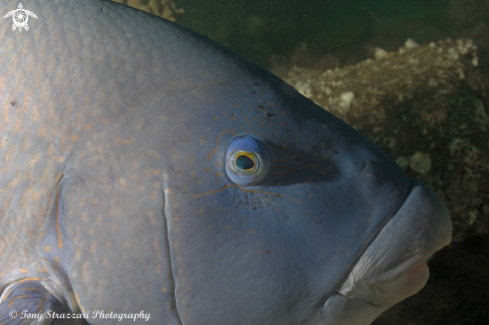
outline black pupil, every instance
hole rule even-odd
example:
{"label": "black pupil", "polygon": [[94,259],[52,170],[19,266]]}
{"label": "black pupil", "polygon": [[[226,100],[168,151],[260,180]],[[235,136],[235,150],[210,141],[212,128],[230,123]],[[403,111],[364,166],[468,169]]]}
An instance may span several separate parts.
{"label": "black pupil", "polygon": [[241,169],[243,170],[247,170],[253,168],[254,164],[253,160],[248,157],[244,155],[241,155],[236,158],[236,166]]}

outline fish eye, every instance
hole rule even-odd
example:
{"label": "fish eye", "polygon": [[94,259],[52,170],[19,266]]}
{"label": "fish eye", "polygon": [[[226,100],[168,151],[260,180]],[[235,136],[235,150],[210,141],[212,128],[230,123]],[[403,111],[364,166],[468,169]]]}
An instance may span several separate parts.
{"label": "fish eye", "polygon": [[271,162],[271,157],[268,149],[263,142],[253,137],[247,136],[241,136],[232,140],[227,150],[226,157],[226,172],[231,181],[240,186],[250,186],[259,182],[265,178],[270,168]]}
{"label": "fish eye", "polygon": [[259,158],[253,153],[240,150],[236,151],[229,155],[228,164],[232,171],[236,172],[237,174],[244,175],[252,175],[258,170],[259,166]]}

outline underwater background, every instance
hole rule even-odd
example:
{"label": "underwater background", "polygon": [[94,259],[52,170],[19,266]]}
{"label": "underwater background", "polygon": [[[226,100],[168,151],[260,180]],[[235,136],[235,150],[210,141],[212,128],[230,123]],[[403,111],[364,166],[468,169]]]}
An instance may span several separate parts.
{"label": "underwater background", "polygon": [[489,324],[489,68],[489,0],[426,0],[422,1],[380,0],[343,0],[339,1],[319,0],[114,0],[177,22],[212,38],[270,70],[293,86],[304,95],[347,122],[372,140],[403,167],[409,176],[423,181],[436,191],[449,209],[454,228],[452,244],[436,254],[429,264],[431,274],[427,285],[417,294],[396,305],[380,316],[373,324],[432,325]]}

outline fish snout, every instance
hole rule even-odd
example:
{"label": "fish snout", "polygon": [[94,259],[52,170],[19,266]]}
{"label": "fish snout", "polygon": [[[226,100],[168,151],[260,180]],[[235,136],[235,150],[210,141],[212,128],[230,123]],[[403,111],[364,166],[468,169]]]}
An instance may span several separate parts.
{"label": "fish snout", "polygon": [[398,212],[389,220],[363,254],[350,273],[347,279],[336,292],[351,299],[358,299],[377,306],[391,306],[416,293],[423,288],[429,277],[427,262],[434,253],[450,243],[452,230],[452,226],[448,211],[439,197],[429,188],[421,182],[411,179],[410,193]]}

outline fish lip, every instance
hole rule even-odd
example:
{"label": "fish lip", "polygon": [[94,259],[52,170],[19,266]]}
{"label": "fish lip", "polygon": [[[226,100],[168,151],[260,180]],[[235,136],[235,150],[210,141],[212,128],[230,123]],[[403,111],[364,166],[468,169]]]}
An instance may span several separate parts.
{"label": "fish lip", "polygon": [[[399,210],[383,227],[361,256],[346,279],[336,291],[342,295],[354,299],[360,299],[377,306],[394,304],[413,294],[417,293],[425,284],[430,274],[426,263],[434,253],[450,243],[452,226],[448,211],[440,199],[434,192],[421,182],[411,179],[410,191]],[[404,284],[412,287],[401,288]]]}

